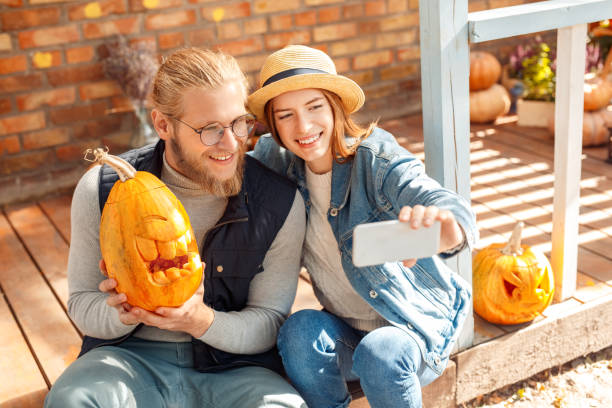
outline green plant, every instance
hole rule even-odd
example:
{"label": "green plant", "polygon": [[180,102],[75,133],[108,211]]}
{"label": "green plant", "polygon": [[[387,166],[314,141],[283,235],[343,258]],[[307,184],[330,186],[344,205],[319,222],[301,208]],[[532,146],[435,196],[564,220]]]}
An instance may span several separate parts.
{"label": "green plant", "polygon": [[523,98],[527,100],[550,101],[554,101],[555,97],[555,71],[553,67],[554,62],[550,48],[545,42],[539,42],[536,46],[535,54],[524,59],[521,64],[523,69],[522,72],[522,79],[524,86]]}

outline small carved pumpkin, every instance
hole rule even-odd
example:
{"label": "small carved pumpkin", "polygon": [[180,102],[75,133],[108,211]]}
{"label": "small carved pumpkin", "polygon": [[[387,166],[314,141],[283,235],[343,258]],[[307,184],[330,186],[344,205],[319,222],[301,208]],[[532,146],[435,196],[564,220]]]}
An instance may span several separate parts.
{"label": "small carved pumpkin", "polygon": [[470,56],[469,87],[470,91],[475,91],[489,88],[499,80],[501,73],[501,65],[494,55],[487,52],[477,51],[471,51]]}
{"label": "small carved pumpkin", "polygon": [[470,121],[473,123],[485,123],[494,121],[498,117],[508,113],[511,103],[509,94],[503,86],[499,84],[494,84],[487,89],[476,91],[470,91]]}
{"label": "small carved pumpkin", "polygon": [[103,209],[100,227],[100,247],[109,277],[117,281],[117,292],[126,294],[128,303],[151,311],[161,306],[180,306],[195,293],[202,279],[202,265],[196,241],[187,215],[181,203],[162,181],[149,172],[137,171],[128,163],[119,157],[110,155],[101,149],[95,149],[93,153],[97,162],[107,164],[119,174],[120,179],[113,186]]}
{"label": "small carved pumpkin", "polygon": [[487,321],[497,324],[517,324],[531,321],[541,313],[551,302],[554,294],[554,276],[549,262],[545,255],[539,252],[532,250],[529,246],[520,244],[523,222],[516,225],[508,244],[493,244],[483,249],[475,256],[473,264],[473,280],[474,308],[475,312]]}

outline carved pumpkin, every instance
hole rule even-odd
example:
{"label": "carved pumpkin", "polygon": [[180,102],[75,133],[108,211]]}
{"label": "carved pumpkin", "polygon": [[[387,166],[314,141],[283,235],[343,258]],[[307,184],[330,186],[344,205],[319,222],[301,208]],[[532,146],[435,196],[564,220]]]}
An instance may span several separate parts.
{"label": "carved pumpkin", "polygon": [[102,255],[109,276],[117,281],[117,292],[126,294],[128,303],[151,311],[160,306],[180,306],[195,293],[202,279],[202,265],[196,241],[187,215],[181,203],[165,184],[151,173],[136,170],[128,163],[119,157],[108,155],[103,149],[97,149],[93,152],[97,162],[108,164],[119,174],[120,179],[113,186],[103,210],[100,226],[100,243]]}
{"label": "carved pumpkin", "polygon": [[[584,147],[598,146],[607,143],[609,133],[608,126],[612,126],[612,111],[605,108],[589,112],[585,111],[583,115],[583,122],[582,145]],[[554,135],[554,116],[548,124],[548,131]]]}
{"label": "carved pumpkin", "polygon": [[499,80],[501,73],[501,65],[494,55],[487,52],[477,51],[471,51],[470,56],[469,87],[470,91],[475,91],[489,88]]}
{"label": "carved pumpkin", "polygon": [[590,74],[585,75],[584,92],[584,111],[591,111],[598,110],[608,105],[612,96],[612,84],[604,78]]}
{"label": "carved pumpkin", "polygon": [[503,86],[499,84],[494,84],[487,89],[478,91],[470,91],[470,121],[473,123],[485,123],[494,121],[498,117],[508,113],[511,103],[509,94]]}
{"label": "carved pumpkin", "polygon": [[508,243],[504,244],[493,244],[483,249],[475,256],[473,264],[473,277],[474,311],[487,321],[498,324],[517,324],[531,321],[541,313],[551,302],[554,294],[554,276],[549,262],[545,255],[539,252],[532,250],[529,246],[520,244],[523,222],[517,224]]}

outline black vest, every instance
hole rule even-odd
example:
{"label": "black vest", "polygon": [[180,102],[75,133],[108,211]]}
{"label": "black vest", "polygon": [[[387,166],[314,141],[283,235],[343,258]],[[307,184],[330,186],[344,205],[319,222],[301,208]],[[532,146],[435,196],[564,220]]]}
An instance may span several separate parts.
{"label": "black vest", "polygon": [[[238,195],[230,197],[224,213],[216,226],[209,230],[202,248],[201,258],[205,263],[204,303],[218,311],[239,311],[246,306],[250,283],[254,276],[263,270],[263,261],[268,250],[285,220],[293,203],[297,187],[287,179],[270,170],[255,159],[247,155],[245,159],[245,169],[242,190]],[[201,371],[211,372],[247,365],[260,365],[282,373],[282,364],[275,348],[267,352],[253,355],[238,355],[222,351],[192,338],[195,368]],[[160,141],[156,144],[133,150],[120,155],[138,170],[148,171],[160,178],[163,164],[164,141]],[[100,171],[99,186],[99,203],[102,210],[112,187],[118,179],[117,174],[106,164]],[[118,339],[104,340],[85,336],[80,355],[95,347],[118,344],[134,333],[138,329]]]}

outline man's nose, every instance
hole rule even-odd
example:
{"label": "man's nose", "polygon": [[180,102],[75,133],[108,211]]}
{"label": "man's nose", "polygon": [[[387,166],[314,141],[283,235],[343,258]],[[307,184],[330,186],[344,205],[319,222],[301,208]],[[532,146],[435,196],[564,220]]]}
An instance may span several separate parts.
{"label": "man's nose", "polygon": [[239,143],[236,136],[230,126],[225,128],[224,128],[222,137],[219,141],[217,145],[218,147],[228,151],[232,152],[236,150]]}

